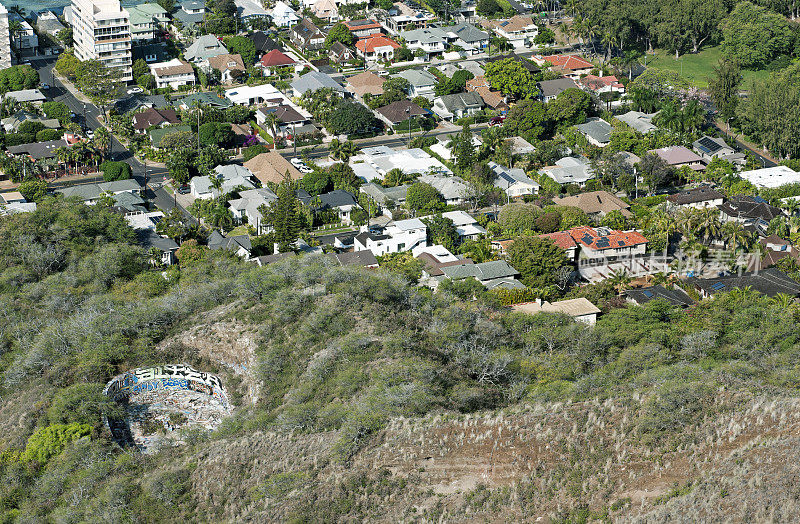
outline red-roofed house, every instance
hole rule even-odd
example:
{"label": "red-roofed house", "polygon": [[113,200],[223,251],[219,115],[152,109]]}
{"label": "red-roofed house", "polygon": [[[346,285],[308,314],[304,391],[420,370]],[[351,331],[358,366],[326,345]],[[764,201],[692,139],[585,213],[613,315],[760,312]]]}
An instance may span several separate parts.
{"label": "red-roofed house", "polygon": [[595,66],[582,58],[575,55],[548,55],[540,58],[536,57],[533,59],[540,65],[547,61],[552,65],[551,70],[562,72],[563,76],[568,76],[574,79],[579,79],[581,75],[589,75]]}
{"label": "red-roofed house", "polygon": [[648,241],[642,234],[634,230],[628,231],[613,230],[603,227],[594,228],[587,226],[581,226],[567,231],[581,249],[581,253],[585,258],[594,259],[629,257],[644,255]]}
{"label": "red-roofed house", "polygon": [[263,69],[265,75],[269,75],[278,68],[296,65],[296,61],[278,49],[274,49],[263,55],[257,65]]}
{"label": "red-roofed house", "polygon": [[701,171],[705,169],[705,165],[702,161],[702,158],[684,146],[672,146],[648,151],[661,157],[668,165],[678,168],[686,165],[695,171]]}
{"label": "red-roofed house", "polygon": [[570,262],[574,262],[576,259],[578,249],[578,245],[568,231],[562,231],[553,233],[538,235],[540,238],[545,238],[551,240],[560,248],[565,251],[565,255]]}
{"label": "red-roofed house", "polygon": [[616,76],[611,75],[599,77],[594,75],[588,75],[580,79],[580,83],[585,88],[595,93],[614,92],[624,93],[625,89],[624,85],[620,83]]}
{"label": "red-roofed house", "polygon": [[368,61],[389,60],[393,59],[395,50],[401,47],[399,44],[382,34],[375,34],[361,39],[356,42],[356,50],[358,55]]}

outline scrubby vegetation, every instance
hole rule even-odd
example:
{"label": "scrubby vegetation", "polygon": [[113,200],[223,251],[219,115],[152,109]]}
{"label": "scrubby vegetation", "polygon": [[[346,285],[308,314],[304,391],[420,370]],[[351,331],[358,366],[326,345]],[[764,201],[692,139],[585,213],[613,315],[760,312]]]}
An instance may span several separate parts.
{"label": "scrubby vegetation", "polygon": [[[0,507],[5,521],[241,521],[434,520],[449,515],[517,519],[535,515],[577,520],[671,507],[702,489],[736,489],[702,477],[700,466],[677,472],[666,457],[691,450],[697,463],[714,458],[713,443],[739,437],[726,418],[757,395],[790,400],[800,384],[800,310],[744,290],[680,311],[658,301],[648,306],[610,309],[593,328],[562,316],[509,314],[494,295],[450,289],[434,293],[411,286],[403,273],[336,267],[325,257],[300,257],[261,268],[224,253],[194,246],[195,255],[165,271],[153,270],[123,219],[101,208],[44,198],[35,213],[0,218],[0,298],[5,310],[0,322],[0,428],[2,432]],[[186,445],[147,455],[117,447],[102,423],[102,416],[120,409],[101,395],[106,380],[133,367],[181,361],[222,376],[236,409],[215,434],[184,427]],[[629,453],[675,479],[648,502],[632,504],[613,474]],[[514,475],[487,474],[488,485],[467,482],[505,455],[501,437],[514,446]],[[477,449],[468,466],[449,467],[461,440]],[[537,454],[539,438],[551,443],[561,459],[552,463]],[[433,452],[440,468],[438,477],[425,471]]]}

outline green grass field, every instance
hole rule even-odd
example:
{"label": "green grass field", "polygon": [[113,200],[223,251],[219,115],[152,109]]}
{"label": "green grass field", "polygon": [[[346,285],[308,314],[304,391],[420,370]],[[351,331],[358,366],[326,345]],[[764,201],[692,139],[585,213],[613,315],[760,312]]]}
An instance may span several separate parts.
{"label": "green grass field", "polygon": [[[658,48],[654,54],[647,54],[646,66],[667,70],[672,70],[679,73],[694,85],[700,88],[708,88],[708,77],[713,74],[713,68],[722,57],[720,46],[702,49],[698,54],[686,54],[676,60],[673,53]],[[769,75],[769,71],[743,71],[744,82],[743,86],[748,86],[751,80],[757,80],[764,79]]]}

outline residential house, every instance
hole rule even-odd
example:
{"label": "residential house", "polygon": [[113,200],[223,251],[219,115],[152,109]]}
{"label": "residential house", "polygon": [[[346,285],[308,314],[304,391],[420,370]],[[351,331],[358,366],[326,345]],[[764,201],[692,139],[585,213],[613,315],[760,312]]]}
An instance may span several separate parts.
{"label": "residential house", "polygon": [[329,257],[337,264],[341,266],[349,266],[362,267],[372,269],[379,267],[379,263],[371,251],[365,250],[360,251],[337,253],[332,253]]}
{"label": "residential house", "polygon": [[259,267],[263,267],[273,263],[279,262],[288,259],[297,257],[297,254],[293,251],[287,251],[287,252],[261,256],[250,259],[250,262],[256,263]]}
{"label": "residential house", "polygon": [[471,24],[467,23],[460,23],[453,26],[443,28],[448,34],[448,43],[459,47],[471,54],[477,54],[484,51],[489,47],[490,35]]}
{"label": "residential house", "polygon": [[56,40],[59,32],[65,28],[65,27],[59,20],[57,15],[53,12],[49,10],[45,10],[38,13],[32,13],[36,26],[36,27],[40,32],[45,33],[51,36],[53,40]]}
{"label": "residential house", "polygon": [[617,119],[630,127],[635,131],[643,134],[647,134],[657,130],[659,128],[652,123],[653,117],[655,117],[656,113],[649,114],[636,111],[629,111],[629,112],[616,116]]}
{"label": "residential house", "polygon": [[[256,113],[256,120],[258,124],[262,126],[265,131],[274,137],[274,133],[286,133],[295,129],[296,127],[303,126],[310,123],[310,119],[298,112],[294,107],[285,105],[277,106],[266,106],[259,109]],[[278,130],[273,130],[269,124],[270,116],[274,114],[278,121]]]}
{"label": "residential house", "polygon": [[783,258],[790,257],[796,262],[800,263],[800,250],[794,247],[790,241],[779,237],[774,234],[758,240],[763,248],[764,255],[753,268],[748,269],[758,270],[774,266]]}
{"label": "residential house", "polygon": [[580,298],[557,301],[552,303],[538,299],[534,301],[512,305],[511,309],[517,312],[527,313],[532,315],[540,313],[547,313],[564,314],[571,317],[575,320],[590,325],[594,325],[601,310],[584,297],[578,297]]}
{"label": "residential house", "polygon": [[695,301],[681,288],[677,286],[667,288],[661,285],[657,285],[649,287],[629,289],[621,292],[628,302],[639,305],[644,305],[655,300],[663,300],[669,303],[670,305],[684,308],[695,304]]}
{"label": "residential house", "polygon": [[405,42],[409,50],[420,50],[426,53],[426,57],[441,56],[447,48],[447,44],[446,39],[442,31],[437,28],[423,28],[400,32],[400,36]]}
{"label": "residential house", "polygon": [[440,117],[445,120],[453,121],[479,113],[484,106],[484,102],[480,95],[475,92],[464,92],[435,97],[432,110]]}
{"label": "residential house", "polygon": [[269,19],[271,15],[270,15],[269,11],[264,8],[263,3],[259,0],[234,0],[234,1],[239,19],[246,23],[251,20],[262,19]]}
{"label": "residential house", "polygon": [[290,41],[296,46],[305,51],[319,49],[323,47],[326,36],[309,18],[303,18],[299,23],[293,26],[289,32]]}
{"label": "residential house", "polygon": [[281,0],[278,0],[275,4],[275,6],[272,11],[272,19],[274,24],[278,27],[285,27],[287,28],[295,25],[300,19],[296,12],[291,7]]}
{"label": "residential house", "polygon": [[365,71],[347,79],[346,89],[357,96],[362,97],[368,93],[372,95],[379,95],[383,94],[383,85],[386,79],[369,71]]}
{"label": "residential house", "polygon": [[193,133],[189,125],[175,125],[173,126],[158,128],[152,128],[148,130],[148,133],[152,146],[157,149],[161,147],[162,140],[167,136],[177,133]]}
{"label": "residential house", "polygon": [[134,131],[138,133],[143,134],[152,127],[162,127],[167,125],[180,124],[180,119],[175,111],[171,109],[157,109],[149,108],[133,116],[132,120]]}
{"label": "residential house", "polygon": [[258,31],[245,35],[245,37],[251,40],[255,47],[257,55],[259,58],[265,54],[273,50],[282,50],[281,46],[276,42],[266,33],[262,31]]}
{"label": "residential house", "polygon": [[751,183],[758,188],[775,188],[783,185],[790,184],[800,183],[800,174],[787,166],[781,165],[759,169],[740,172],[739,176]]}
{"label": "residential house", "polygon": [[727,161],[739,166],[743,166],[746,162],[746,155],[730,146],[721,138],[703,136],[692,144],[693,149],[699,154],[704,161],[708,163],[717,158]]}
{"label": "residential house", "polygon": [[228,201],[228,205],[231,211],[238,223],[246,222],[255,228],[258,235],[269,233],[272,229],[271,225],[263,223],[263,218],[261,212],[261,206],[268,207],[277,200],[277,196],[273,191],[266,187],[239,191],[239,198]]}
{"label": "residential house", "polygon": [[748,230],[757,234],[762,237],[766,237],[770,222],[777,217],[784,216],[783,211],[779,208],[770,205],[762,198],[757,196],[741,195],[733,195],[725,202],[718,205],[721,215],[721,219],[725,222],[736,222],[741,224]]}
{"label": "residential house", "polygon": [[292,180],[299,180],[303,175],[293,165],[276,151],[270,151],[261,154],[244,163],[244,167],[248,169],[261,183],[263,187],[269,182],[279,183],[283,181],[284,177],[288,174]]}
{"label": "residential house", "polygon": [[482,74],[467,81],[465,86],[466,92],[475,92],[479,94],[487,106],[494,110],[505,114],[509,109],[508,105],[503,94],[497,91],[492,91],[489,81]]}
{"label": "residential house", "polygon": [[436,20],[436,16],[424,9],[420,8],[414,8],[407,4],[397,2],[387,12],[388,16],[382,20],[383,27],[393,34],[399,34],[411,28],[425,28],[432,21]]}
{"label": "residential house", "polygon": [[[570,233],[570,231],[561,231],[538,235],[539,238],[550,240],[558,247],[564,251],[565,256],[570,263],[575,263],[577,260],[579,251],[579,247],[577,243]],[[503,250],[507,249],[508,246],[504,246]]]}
{"label": "residential house", "polygon": [[142,3],[144,4],[132,5],[125,7],[129,14],[132,44],[136,45],[142,43],[147,43],[156,40],[157,32],[160,27],[167,24],[169,20],[168,14],[165,9],[156,3]]}
{"label": "residential house", "polygon": [[158,255],[158,262],[163,265],[171,265],[175,263],[176,259],[175,255],[179,247],[177,243],[170,238],[159,235],[154,229],[140,229],[135,231],[138,243],[142,248],[149,253],[153,250],[157,250]]}
{"label": "residential house", "polygon": [[41,160],[55,158],[56,152],[59,148],[68,147],[71,145],[64,137],[60,139],[42,142],[37,142],[12,146],[7,146],[6,150],[13,156],[27,156],[34,160]]}
{"label": "residential house", "polygon": [[296,61],[278,49],[273,49],[262,56],[256,66],[261,68],[265,76],[276,74],[283,68],[294,68],[298,65]]}
{"label": "residential house", "polygon": [[708,186],[701,186],[696,188],[685,190],[669,195],[667,199],[671,204],[677,207],[701,209],[710,207],[715,208],[723,204],[725,195]]}
{"label": "residential house", "polygon": [[329,75],[316,71],[311,71],[300,77],[291,83],[294,96],[301,97],[307,90],[315,91],[319,89],[326,88],[332,89],[337,93],[344,96],[346,92],[344,88]]}
{"label": "residential house", "polygon": [[705,165],[702,161],[702,158],[684,146],[671,146],[650,151],[648,152],[656,154],[664,160],[668,165],[676,168],[680,168],[686,166],[695,171],[700,171],[705,169]]}
{"label": "residential house", "polygon": [[3,99],[13,99],[20,103],[24,103],[29,102],[35,105],[39,105],[47,100],[47,97],[38,89],[24,89],[26,90],[10,91],[3,96]]}
{"label": "residential house", "polygon": [[[421,108],[410,100],[404,99],[405,100],[396,101],[386,106],[376,109],[375,111],[379,118],[389,126],[393,127],[405,122],[414,117],[426,116],[430,113],[426,110]],[[398,130],[402,131],[402,125]],[[408,125],[410,130],[410,122]]]}
{"label": "residential house", "polygon": [[548,102],[556,98],[560,94],[568,89],[574,88],[578,87],[573,79],[566,77],[563,77],[551,80],[544,80],[537,83],[540,93],[540,97],[544,102]]}
{"label": "residential house", "polygon": [[526,195],[534,195],[539,189],[539,184],[527,176],[524,170],[517,168],[508,168],[491,161],[488,165],[496,177],[494,185],[504,191],[509,199],[509,202],[513,198],[520,198]]}
{"label": "residential house", "polygon": [[359,154],[350,161],[355,171],[359,161],[365,163],[372,167],[382,178],[390,171],[395,168],[400,169],[405,173],[422,175],[431,173],[445,175],[452,174],[450,170],[441,162],[420,148],[394,150],[386,146],[373,146],[362,148]]}
{"label": "residential house", "polygon": [[243,258],[247,259],[251,258],[252,246],[249,235],[239,235],[228,237],[215,230],[209,235],[208,242],[208,248],[212,250],[228,250]]}
{"label": "residential house", "polygon": [[472,194],[472,190],[463,179],[457,176],[448,176],[440,174],[425,174],[420,176],[417,180],[428,184],[434,187],[444,198],[446,205],[460,205],[467,201],[468,196]]}
{"label": "residential house", "polygon": [[172,58],[165,43],[161,42],[156,43],[145,43],[132,47],[132,59],[134,62],[139,59],[144,60],[147,64],[151,64],[155,62],[166,62]]}
{"label": "residential house", "polygon": [[595,67],[593,64],[578,56],[574,55],[547,55],[549,56],[534,57],[537,63],[541,65],[547,63],[551,64],[550,70],[560,72],[562,75],[571,77],[575,80],[579,80],[581,76],[590,74]]}
{"label": "residential house", "polygon": [[[410,185],[403,185],[386,188],[373,182],[368,182],[360,187],[360,191],[371,197],[380,208],[384,215],[391,217],[391,209],[404,205],[407,197],[407,190]],[[356,167],[364,164],[353,164],[354,172]]]}
{"label": "residential house", "polygon": [[594,173],[588,160],[583,157],[565,157],[555,162],[555,166],[547,166],[541,169],[540,173],[547,175],[556,182],[560,184],[576,184],[582,187],[589,180],[595,177]]}
{"label": "residential house", "polygon": [[184,58],[190,62],[196,64],[202,69],[207,72],[209,69],[208,60],[213,57],[229,53],[228,51],[219,39],[213,35],[206,34],[200,36],[188,47],[184,53]]}
{"label": "residential house", "polygon": [[382,34],[376,34],[358,40],[355,45],[357,54],[363,58],[368,62],[385,61],[389,61],[393,60],[395,51],[401,47],[398,43]]}
{"label": "residential house", "polygon": [[[453,158],[452,146],[454,145],[452,141],[452,136],[444,135],[440,135],[437,142],[430,146],[430,150],[444,160],[451,161]],[[471,142],[476,151],[483,143],[480,137],[472,134]]]}
{"label": "residential house", "polygon": [[356,55],[352,50],[340,42],[337,41],[332,44],[328,53],[328,58],[333,62],[339,64],[344,64],[355,59]]}
{"label": "residential house", "polygon": [[606,191],[592,191],[571,196],[559,197],[554,198],[553,202],[556,206],[569,207],[574,207],[580,209],[590,216],[601,218],[614,211],[619,211],[624,217],[629,218],[633,216],[630,210],[630,205],[616,196]]}
{"label": "residential house", "polygon": [[3,119],[0,123],[6,133],[15,133],[23,122],[34,122],[41,123],[45,128],[52,129],[57,129],[61,127],[60,121],[56,119],[41,118],[34,113],[24,110],[20,110],[11,116]]}
{"label": "residential house", "polygon": [[511,51],[510,53],[502,55],[497,55],[483,59],[482,61],[487,64],[493,62],[511,59],[516,61],[531,73],[534,74],[541,72],[540,67],[534,62]]}
{"label": "residential house", "polygon": [[589,118],[585,123],[574,126],[587,140],[591,144],[600,147],[604,147],[610,143],[611,132],[613,128],[609,123],[599,118]]}
{"label": "residential house", "polygon": [[20,27],[17,31],[10,35],[11,43],[14,48],[19,51],[34,50],[39,47],[39,40],[38,35],[30,23],[15,12],[11,12],[8,16],[9,23],[18,22]]}
{"label": "residential house", "polygon": [[460,239],[467,240],[476,240],[487,233],[485,228],[479,225],[476,219],[464,211],[458,210],[441,213],[442,217],[452,221],[459,235]]}
{"label": "residential house", "polygon": [[739,288],[748,288],[770,297],[774,297],[779,294],[786,294],[796,298],[800,292],[800,284],[776,268],[767,268],[757,272],[747,272],[740,274],[733,274],[709,279],[695,278],[688,280],[699,294],[701,298],[707,298]]}
{"label": "residential house", "polygon": [[217,109],[225,109],[234,105],[230,100],[218,94],[210,92],[200,92],[184,96],[175,100],[173,104],[174,107],[185,110],[198,107],[209,107]]}
{"label": "residential house", "polygon": [[[233,191],[238,187],[242,187],[246,189],[254,189],[255,187],[251,181],[253,174],[245,167],[233,164],[217,166],[211,175],[203,176],[196,176],[191,179],[189,184],[192,196],[198,199],[212,199]],[[212,184],[212,177],[220,181],[223,184],[219,190],[215,189]]]}
{"label": "residential house", "polygon": [[369,250],[376,256],[412,250],[417,246],[427,246],[427,228],[421,220],[414,218],[389,223],[384,229],[373,228],[373,231],[363,231],[354,237],[354,251]]}
{"label": "residential house", "polygon": [[437,83],[437,79],[430,73],[424,70],[412,69],[408,69],[398,73],[394,76],[406,79],[409,83],[409,90],[408,94],[410,98],[422,96],[432,101],[435,97],[435,87]]}
{"label": "residential house", "polygon": [[140,195],[143,187],[134,179],[122,180],[109,182],[85,184],[56,189],[55,192],[61,194],[66,198],[78,198],[84,201],[88,205],[94,205],[103,198],[107,196],[115,196],[124,193],[128,193],[136,195]]}
{"label": "residential house", "polygon": [[320,203],[318,210],[322,210],[331,209],[335,211],[342,224],[347,225],[351,223],[350,213],[359,206],[355,196],[349,192],[342,190],[335,190],[330,192],[321,194],[317,197]]}
{"label": "residential house", "polygon": [[511,147],[511,151],[513,155],[523,155],[535,152],[536,148],[530,143],[523,138],[519,136],[515,136],[507,139],[505,143],[510,143]]}
{"label": "residential house", "polygon": [[262,84],[253,86],[243,85],[225,91],[225,97],[234,104],[238,105],[251,106],[265,104],[273,106],[284,105],[290,105],[291,103],[287,97],[271,84]]}
{"label": "residential house", "polygon": [[588,260],[629,258],[644,255],[648,241],[642,234],[634,230],[628,231],[622,231],[601,227],[579,226],[568,231],[580,248],[580,256]]}
{"label": "residential house", "polygon": [[195,85],[196,79],[194,69],[191,64],[174,57],[171,61],[154,63],[149,65],[151,73],[154,77],[157,88],[164,88],[169,87],[177,90],[180,86],[189,85]]}
{"label": "residential house", "polygon": [[240,54],[224,54],[209,58],[208,62],[211,69],[220,72],[220,78],[222,83],[231,84],[245,72],[246,68],[242,58]]}
{"label": "residential house", "polygon": [[625,93],[625,86],[619,81],[617,77],[612,75],[602,76],[598,76],[590,74],[580,78],[580,83],[586,90],[596,94],[607,93]]}
{"label": "residential house", "polygon": [[311,8],[312,14],[322,20],[331,24],[338,22],[340,18],[339,11],[335,0],[317,0]]}
{"label": "residential house", "polygon": [[488,289],[504,288],[509,289],[522,289],[526,288],[517,279],[519,272],[504,260],[496,260],[477,264],[471,263],[467,263],[459,265],[447,265],[439,266],[445,278],[456,281],[470,278],[474,278]]}
{"label": "residential house", "polygon": [[509,19],[485,20],[481,23],[484,27],[493,31],[500,37],[505,39],[516,49],[522,49],[533,46],[535,37],[538,35],[538,26],[533,17],[524,15],[516,15]]}
{"label": "residential house", "polygon": [[379,23],[374,20],[368,19],[359,19],[361,20],[345,21],[343,23],[352,34],[358,38],[364,38],[382,32],[383,28]]}
{"label": "residential house", "polygon": [[183,29],[185,34],[195,32],[202,25],[206,11],[205,0],[187,0],[180,3],[179,8],[172,13],[172,17],[179,22]]}
{"label": "residential house", "polygon": [[153,95],[149,96],[138,94],[132,94],[116,101],[113,107],[118,114],[127,114],[132,112],[136,112],[144,108],[162,108],[169,107],[170,104],[163,95]]}

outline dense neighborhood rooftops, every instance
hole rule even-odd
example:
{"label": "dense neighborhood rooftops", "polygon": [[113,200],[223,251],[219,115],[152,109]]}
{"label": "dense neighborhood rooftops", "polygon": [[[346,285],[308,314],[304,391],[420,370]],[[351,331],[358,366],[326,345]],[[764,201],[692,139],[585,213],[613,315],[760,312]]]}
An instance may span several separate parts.
{"label": "dense neighborhood rooftops", "polygon": [[594,177],[593,171],[587,159],[580,157],[565,157],[556,161],[555,166],[547,166],[541,169],[541,172],[545,173],[555,181],[560,184],[576,183],[581,184]]}
{"label": "dense neighborhood rooftops", "polygon": [[298,79],[291,83],[293,89],[302,95],[304,93],[309,90],[313,91],[324,88],[330,88],[337,92],[344,93],[344,88],[332,78],[328,75],[317,71],[312,71],[298,78]]}
{"label": "dense neighborhood rooftops", "polygon": [[575,55],[548,55],[546,56],[542,56],[540,60],[548,62],[555,68],[566,71],[573,71],[589,69],[593,69],[594,65],[582,58]]}
{"label": "dense neighborhood rooftops", "polygon": [[198,37],[184,52],[184,57],[190,61],[206,60],[214,56],[228,53],[227,48],[213,35],[206,34]]}
{"label": "dense neighborhood rooftops", "polygon": [[470,108],[481,108],[484,104],[482,97],[476,92],[462,92],[436,97],[440,102],[449,112],[453,113],[466,110]]}
{"label": "dense neighborhood rooftops", "polygon": [[541,238],[548,239],[552,241],[560,248],[564,250],[572,249],[577,248],[577,244],[571,234],[567,231],[561,231],[557,232],[537,235]]}
{"label": "dense neighborhood rooftops", "polygon": [[584,77],[580,78],[580,84],[592,91],[599,91],[603,89],[608,88],[620,90],[624,89],[624,85],[620,83],[617,77],[612,75],[602,76],[598,76],[589,74]]}
{"label": "dense neighborhood rooftops", "polygon": [[723,194],[710,187],[702,186],[701,187],[685,190],[672,194],[667,197],[668,201],[676,205],[685,205],[724,199],[725,197]]}
{"label": "dense neighborhood rooftops", "polygon": [[382,34],[376,34],[358,40],[356,43],[356,48],[365,53],[374,53],[378,48],[390,47],[393,49],[399,49],[401,46],[393,40]]}
{"label": "dense neighborhood rooftops", "polygon": [[649,133],[658,129],[656,125],[652,124],[652,120],[656,113],[649,114],[637,111],[630,111],[628,112],[617,116],[616,118],[638,132],[644,134]]}
{"label": "dense neighborhood rooftops", "polygon": [[211,68],[223,72],[221,71],[231,70],[245,72],[245,65],[241,55],[239,54],[222,54],[208,59],[209,65]]}
{"label": "dense neighborhood rooftops", "polygon": [[653,150],[649,152],[656,154],[664,160],[668,165],[672,166],[689,165],[689,164],[702,165],[702,158],[692,151],[683,146],[671,146]]}
{"label": "dense neighborhood rooftops", "polygon": [[250,160],[244,163],[244,167],[250,170],[257,179],[263,184],[269,182],[280,183],[288,172],[291,179],[296,180],[302,178],[302,174],[291,163],[278,153],[274,151],[269,151],[258,155]]}
{"label": "dense neighborhood rooftops", "polygon": [[62,139],[11,146],[7,147],[7,151],[13,155],[27,155],[36,160],[48,158],[54,158],[58,148],[69,146],[66,140],[62,138]]}
{"label": "dense neighborhood rooftops", "polygon": [[601,144],[606,144],[610,142],[611,133],[613,128],[608,122],[599,118],[590,118],[584,123],[574,127],[589,139]]}
{"label": "dense neighborhood rooftops", "polygon": [[408,69],[398,73],[396,76],[406,79],[412,87],[417,87],[434,86],[437,82],[436,77],[430,73],[424,70],[412,69]]}
{"label": "dense neighborhood rooftops", "polygon": [[775,218],[784,214],[781,209],[769,204],[762,198],[757,196],[741,195],[733,195],[725,202],[719,206],[720,211],[724,214],[732,218],[736,218],[742,220],[762,220],[768,223]]}
{"label": "dense neighborhood rooftops", "polygon": [[361,31],[371,29],[382,29],[382,25],[374,20],[368,19],[359,19],[361,20],[344,21],[343,24],[351,31]]}

